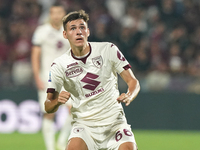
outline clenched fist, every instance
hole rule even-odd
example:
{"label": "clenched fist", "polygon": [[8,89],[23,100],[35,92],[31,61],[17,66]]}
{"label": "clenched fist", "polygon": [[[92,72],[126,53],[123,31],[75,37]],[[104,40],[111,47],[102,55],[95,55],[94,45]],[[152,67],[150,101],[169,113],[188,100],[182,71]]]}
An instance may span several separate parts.
{"label": "clenched fist", "polygon": [[65,104],[69,99],[71,95],[70,93],[66,91],[63,91],[59,94],[58,99],[58,103],[61,104]]}

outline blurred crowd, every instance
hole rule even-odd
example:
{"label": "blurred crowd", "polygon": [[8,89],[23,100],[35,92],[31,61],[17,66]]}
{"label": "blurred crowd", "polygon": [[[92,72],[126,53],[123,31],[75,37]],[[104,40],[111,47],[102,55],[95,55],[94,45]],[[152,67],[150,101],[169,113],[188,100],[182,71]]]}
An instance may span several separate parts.
{"label": "blurred crowd", "polygon": [[[131,64],[134,73],[140,82],[142,91],[184,91],[200,93],[200,18],[200,0],[101,0],[97,1],[91,0],[57,0],[64,5],[67,12],[76,10],[83,9],[90,15],[89,26],[91,34],[88,41],[105,41],[112,42],[117,45]],[[30,59],[31,49],[31,41],[32,35],[36,27],[44,22],[48,21],[48,9],[56,0],[1,0],[0,3],[0,88],[5,88],[25,86],[34,87],[34,83],[32,75]]]}

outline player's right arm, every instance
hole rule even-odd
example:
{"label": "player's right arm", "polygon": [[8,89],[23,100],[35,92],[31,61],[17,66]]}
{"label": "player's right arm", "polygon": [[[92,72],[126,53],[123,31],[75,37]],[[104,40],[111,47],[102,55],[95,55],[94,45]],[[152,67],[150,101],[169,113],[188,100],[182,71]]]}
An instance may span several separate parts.
{"label": "player's right arm", "polygon": [[60,63],[62,63],[62,61],[60,62],[60,58],[59,60],[57,59],[52,63],[51,68],[49,74],[48,86],[47,91],[47,96],[44,106],[45,104],[45,111],[48,113],[53,113],[57,111],[60,105],[64,104],[68,101],[70,97],[70,93],[66,91],[61,91],[61,89],[64,83],[64,77],[65,73],[64,72],[61,64]]}
{"label": "player's right arm", "polygon": [[53,113],[57,111],[60,105],[64,104],[68,101],[70,97],[70,93],[65,91],[62,91],[60,94],[56,91],[52,92],[48,92],[47,94],[47,98],[45,102],[45,111],[48,113]]}
{"label": "player's right arm", "polygon": [[32,49],[31,57],[32,67],[33,73],[37,88],[40,90],[43,90],[44,88],[44,84],[41,79],[40,76],[40,61],[41,51],[41,47],[39,46],[33,46]]}

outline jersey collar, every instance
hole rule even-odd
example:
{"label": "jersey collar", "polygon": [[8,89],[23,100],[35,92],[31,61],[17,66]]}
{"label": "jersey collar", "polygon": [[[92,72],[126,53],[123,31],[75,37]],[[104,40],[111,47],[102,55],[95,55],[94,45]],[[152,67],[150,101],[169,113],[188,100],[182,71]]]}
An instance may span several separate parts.
{"label": "jersey collar", "polygon": [[87,59],[90,55],[92,50],[90,43],[89,42],[89,46],[90,50],[88,54],[89,55],[85,55],[87,56],[81,58],[77,58],[77,57],[73,55],[72,50],[71,48],[71,55],[74,59],[79,60],[80,60],[85,64]]}

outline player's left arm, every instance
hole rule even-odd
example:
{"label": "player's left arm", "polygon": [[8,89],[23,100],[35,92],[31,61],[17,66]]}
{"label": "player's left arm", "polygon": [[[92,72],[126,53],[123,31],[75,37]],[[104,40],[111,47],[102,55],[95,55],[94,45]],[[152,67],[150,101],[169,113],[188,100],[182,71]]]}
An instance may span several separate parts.
{"label": "player's left arm", "polygon": [[125,81],[128,86],[128,88],[127,93],[122,93],[117,99],[118,102],[122,102],[126,104],[127,107],[134,99],[135,99],[138,94],[140,90],[140,87],[139,82],[135,77],[131,69],[126,69],[128,70],[123,70],[120,74],[120,75],[124,81]]}

